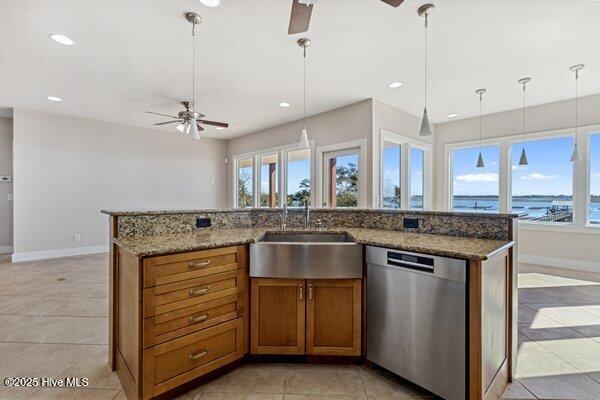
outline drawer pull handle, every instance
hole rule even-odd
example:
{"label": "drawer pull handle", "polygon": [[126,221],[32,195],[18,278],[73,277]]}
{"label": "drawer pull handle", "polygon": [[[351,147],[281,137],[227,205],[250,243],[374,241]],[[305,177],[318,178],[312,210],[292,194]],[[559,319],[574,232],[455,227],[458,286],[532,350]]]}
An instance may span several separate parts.
{"label": "drawer pull handle", "polygon": [[207,294],[211,287],[207,286],[206,287],[198,289],[190,289],[189,294],[189,295],[193,297],[196,296],[201,296]]}
{"label": "drawer pull handle", "polygon": [[191,262],[188,264],[188,268],[193,270],[198,269],[209,266],[211,263],[210,259],[206,261],[202,262]]}
{"label": "drawer pull handle", "polygon": [[198,323],[204,321],[209,318],[209,313],[204,314],[199,316],[190,316],[189,319],[190,324],[193,324]]}
{"label": "drawer pull handle", "polygon": [[313,299],[313,285],[311,284],[309,284],[308,289],[308,293],[309,301],[312,301]]}
{"label": "drawer pull handle", "polygon": [[302,284],[298,286],[299,292],[299,300],[301,303],[304,299],[303,289],[303,285]]}
{"label": "drawer pull handle", "polygon": [[209,353],[209,349],[207,348],[203,350],[200,351],[200,352],[193,354],[195,353],[193,353],[188,356],[189,360],[193,360],[191,361],[197,360],[205,356]]}

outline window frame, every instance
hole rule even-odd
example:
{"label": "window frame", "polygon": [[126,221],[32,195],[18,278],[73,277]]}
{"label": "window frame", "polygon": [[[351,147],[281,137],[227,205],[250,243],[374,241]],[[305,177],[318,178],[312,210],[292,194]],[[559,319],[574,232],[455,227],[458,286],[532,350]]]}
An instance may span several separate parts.
{"label": "window frame", "polygon": [[[423,151],[423,209],[414,211],[422,211],[431,210],[433,202],[432,195],[433,192],[432,187],[433,182],[432,175],[433,170],[432,157],[433,145],[429,143],[383,129],[380,130],[378,149],[378,164],[373,173],[373,182],[378,182],[378,189],[373,188],[374,200],[373,209],[383,209],[384,172],[384,162],[383,155],[385,142],[389,142],[400,146],[400,176],[401,198],[399,210],[411,210],[410,205],[411,172],[410,168],[411,164],[411,149],[415,148]],[[407,187],[410,190],[402,190]]]}
{"label": "window frame", "polygon": [[[244,153],[231,156],[233,166],[234,166],[232,175],[233,179],[233,184],[232,205],[234,209],[242,209],[238,207],[238,166],[240,161],[252,158],[253,162],[253,204],[252,208],[259,208],[264,210],[273,209],[268,207],[260,207],[260,157],[277,154],[278,160],[278,181],[277,181],[279,197],[278,203],[275,208],[282,208],[287,199],[287,164],[289,152],[299,150],[298,143],[291,144]],[[312,204],[314,201],[314,178],[314,165],[313,161],[315,151],[314,140],[309,140],[310,158],[311,199]]]}
{"label": "window frame", "polygon": [[324,199],[324,185],[326,180],[324,175],[325,171],[324,166],[324,157],[326,153],[339,152],[352,149],[359,149],[358,154],[358,186],[358,196],[357,209],[366,208],[366,171],[367,167],[366,156],[366,150],[367,142],[365,138],[357,140],[321,146],[316,149],[316,155],[314,164],[316,165],[316,181],[311,186],[311,190],[316,187],[316,195],[315,208],[328,208]]}
{"label": "window frame", "polygon": [[[590,224],[588,209],[590,205],[591,168],[590,157],[590,139],[593,134],[600,134],[600,124],[580,126],[577,133],[571,128],[525,133],[525,142],[564,137],[571,137],[576,140],[582,155],[582,160],[573,164],[572,177],[573,188],[572,192],[573,200],[573,222],[554,222],[523,220],[518,221],[521,228],[536,230],[553,230],[560,229],[593,232],[600,231],[600,224]],[[484,139],[480,142],[484,146],[496,144],[500,146],[500,175],[499,180],[500,190],[500,213],[511,213],[512,201],[512,147],[523,140],[521,134],[508,135]],[[479,139],[466,141],[444,144],[444,193],[443,204],[444,210],[451,210],[453,191],[453,173],[452,152],[457,149],[474,147],[479,145]]]}

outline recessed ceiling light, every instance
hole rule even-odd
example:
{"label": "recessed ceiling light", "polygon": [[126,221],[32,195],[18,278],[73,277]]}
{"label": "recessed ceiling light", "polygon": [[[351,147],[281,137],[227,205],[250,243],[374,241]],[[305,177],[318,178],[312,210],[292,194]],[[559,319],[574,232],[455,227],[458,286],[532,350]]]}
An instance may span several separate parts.
{"label": "recessed ceiling light", "polygon": [[447,117],[450,118],[454,118],[458,116],[458,114],[456,113],[450,113],[452,114],[448,114]]}
{"label": "recessed ceiling light", "polygon": [[398,88],[402,86],[402,83],[397,81],[395,82],[393,82],[389,84],[389,87],[392,88]]}
{"label": "recessed ceiling light", "polygon": [[217,130],[222,130],[225,128],[221,127],[216,127]]}
{"label": "recessed ceiling light", "polygon": [[290,104],[286,102],[283,102],[279,104],[281,108],[282,107],[285,108],[290,107]]}
{"label": "recessed ceiling light", "polygon": [[216,7],[220,5],[221,1],[219,0],[198,0],[204,5],[210,7]]}
{"label": "recessed ceiling light", "polygon": [[48,95],[47,100],[55,102],[61,102],[62,100],[61,98],[53,96],[49,96]]}
{"label": "recessed ceiling light", "polygon": [[49,37],[52,40],[60,44],[66,45],[69,46],[74,44],[74,41],[68,37],[61,34],[50,34]]}

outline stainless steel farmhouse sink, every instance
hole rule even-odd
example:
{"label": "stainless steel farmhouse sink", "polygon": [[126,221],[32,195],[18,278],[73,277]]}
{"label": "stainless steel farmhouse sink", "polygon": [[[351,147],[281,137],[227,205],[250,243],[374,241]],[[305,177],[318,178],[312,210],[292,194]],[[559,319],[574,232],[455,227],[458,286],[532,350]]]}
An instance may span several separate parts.
{"label": "stainless steel farmhouse sink", "polygon": [[324,233],[267,233],[255,243],[250,243],[250,277],[274,278],[313,279],[344,279],[361,278],[363,274],[362,246],[357,244],[348,236],[344,234]]}

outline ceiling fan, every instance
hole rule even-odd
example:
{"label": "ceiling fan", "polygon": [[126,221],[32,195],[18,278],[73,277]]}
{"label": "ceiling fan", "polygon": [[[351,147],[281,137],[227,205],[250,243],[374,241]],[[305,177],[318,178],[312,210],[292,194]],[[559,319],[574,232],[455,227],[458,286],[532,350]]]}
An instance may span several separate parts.
{"label": "ceiling fan", "polygon": [[[308,30],[310,22],[313,6],[318,0],[293,0],[288,33],[290,35],[305,32]],[[379,0],[393,7],[398,7],[402,4],[404,0]]]}
{"label": "ceiling fan", "polygon": [[200,24],[202,20],[201,16],[193,12],[189,12],[184,15],[186,19],[192,26],[192,102],[184,101],[181,103],[185,107],[185,111],[181,111],[175,116],[148,111],[146,113],[172,118],[172,120],[153,124],[158,126],[176,123],[180,123],[177,127],[178,131],[186,134],[190,139],[199,140],[200,138],[199,132],[205,130],[202,125],[212,125],[222,129],[229,127],[229,123],[218,122],[201,119],[205,115],[195,111],[195,72],[196,58],[195,33],[196,25]]}
{"label": "ceiling fan", "polygon": [[188,135],[191,128],[192,120],[195,120],[198,131],[206,130],[201,125],[209,125],[223,128],[227,128],[230,124],[221,122],[211,121],[203,119],[204,115],[200,113],[191,111],[190,107],[194,105],[187,101],[183,101],[181,104],[185,107],[185,111],[180,111],[177,116],[173,116],[165,114],[148,111],[145,113],[152,114],[172,118],[173,120],[153,124],[159,126],[175,123],[179,123],[177,130]]}

